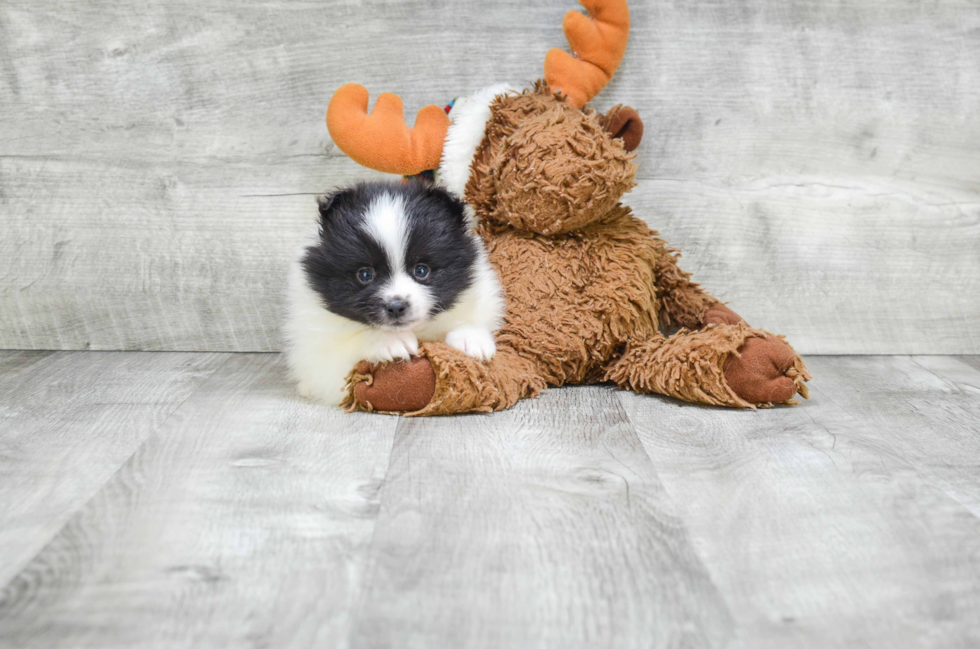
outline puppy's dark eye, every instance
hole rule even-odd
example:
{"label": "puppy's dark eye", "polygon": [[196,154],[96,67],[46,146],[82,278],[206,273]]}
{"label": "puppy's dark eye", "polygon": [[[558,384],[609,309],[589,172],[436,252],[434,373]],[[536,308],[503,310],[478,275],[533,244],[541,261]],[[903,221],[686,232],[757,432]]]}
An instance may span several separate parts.
{"label": "puppy's dark eye", "polygon": [[428,277],[430,273],[430,269],[427,265],[423,264],[417,264],[414,269],[414,277],[419,280],[424,280]]}
{"label": "puppy's dark eye", "polygon": [[363,284],[368,284],[374,280],[375,276],[375,272],[373,268],[368,267],[364,267],[357,271],[357,277],[359,281]]}

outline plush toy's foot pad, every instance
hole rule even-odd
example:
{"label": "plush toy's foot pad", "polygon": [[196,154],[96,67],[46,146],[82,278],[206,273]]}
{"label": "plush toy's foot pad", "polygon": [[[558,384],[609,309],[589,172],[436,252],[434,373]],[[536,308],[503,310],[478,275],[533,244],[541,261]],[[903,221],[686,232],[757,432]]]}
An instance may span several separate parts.
{"label": "plush toy's foot pad", "polygon": [[811,378],[802,362],[789,345],[777,336],[748,338],[741,346],[737,355],[732,355],[725,365],[725,378],[732,390],[741,398],[750,403],[757,404],[790,402],[797,393],[808,399],[808,392],[804,382]]}
{"label": "plush toy's foot pad", "polygon": [[353,393],[355,401],[351,408],[372,411],[399,412],[412,412],[420,410],[429,404],[435,392],[436,378],[430,360],[424,357],[414,357],[408,361],[385,363],[373,365],[365,361],[360,362],[350,380],[354,383]]}

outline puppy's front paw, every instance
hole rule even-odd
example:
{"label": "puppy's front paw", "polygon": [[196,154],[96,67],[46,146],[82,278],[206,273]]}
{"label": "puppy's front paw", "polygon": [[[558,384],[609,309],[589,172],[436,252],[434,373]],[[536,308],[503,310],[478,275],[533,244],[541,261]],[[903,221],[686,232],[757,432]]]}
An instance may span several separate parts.
{"label": "puppy's front paw", "polygon": [[464,326],[453,330],[446,336],[446,343],[474,358],[481,360],[488,360],[492,358],[496,351],[493,334],[488,330],[482,327],[472,326]]}
{"label": "puppy's front paw", "polygon": [[396,360],[406,360],[418,353],[418,343],[415,333],[410,331],[384,332],[379,339],[375,348],[368,353],[364,360],[374,363],[381,362],[388,362]]}

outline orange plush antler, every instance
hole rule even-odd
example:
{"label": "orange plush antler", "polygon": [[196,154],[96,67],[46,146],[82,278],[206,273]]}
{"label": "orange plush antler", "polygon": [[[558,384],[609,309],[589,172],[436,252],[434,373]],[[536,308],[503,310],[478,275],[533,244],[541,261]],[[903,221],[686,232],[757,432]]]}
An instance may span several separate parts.
{"label": "orange plush antler", "polygon": [[578,0],[589,12],[589,17],[571,9],[565,16],[562,27],[572,51],[572,55],[560,49],[549,49],[545,61],[545,78],[552,90],[559,90],[567,96],[567,101],[577,107],[582,107],[608,83],[621,62],[627,46],[630,23],[629,10],[626,0]]}
{"label": "orange plush antler", "polygon": [[360,84],[346,84],[336,91],[329,103],[326,118],[328,129],[335,144],[351,158],[360,164],[378,171],[408,175],[439,167],[444,142],[450,122],[443,108],[429,104],[418,111],[414,128],[409,128],[405,121],[402,101],[396,94],[384,93],[379,96],[372,112],[368,114],[369,92]]}

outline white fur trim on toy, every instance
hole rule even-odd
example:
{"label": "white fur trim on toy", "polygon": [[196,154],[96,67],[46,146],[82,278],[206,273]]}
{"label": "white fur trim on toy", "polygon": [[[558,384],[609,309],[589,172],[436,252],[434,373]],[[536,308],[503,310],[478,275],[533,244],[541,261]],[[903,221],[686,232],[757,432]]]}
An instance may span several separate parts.
{"label": "white fur trim on toy", "polygon": [[[436,183],[465,200],[465,187],[469,179],[471,165],[477,149],[484,137],[487,123],[491,117],[490,106],[496,97],[511,92],[517,92],[516,88],[506,83],[499,83],[482,89],[466,97],[461,97],[456,100],[449,114],[450,124],[443,149],[441,163],[436,175]],[[467,212],[472,218],[472,208],[468,208]]]}

